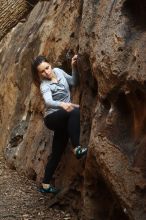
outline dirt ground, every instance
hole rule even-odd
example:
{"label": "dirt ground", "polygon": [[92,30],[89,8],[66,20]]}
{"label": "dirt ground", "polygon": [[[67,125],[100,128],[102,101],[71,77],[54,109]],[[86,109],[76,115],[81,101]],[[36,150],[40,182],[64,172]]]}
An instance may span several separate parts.
{"label": "dirt ground", "polygon": [[27,179],[26,177],[18,175],[18,173],[14,170],[12,170],[8,167],[7,166],[5,161],[2,155],[0,153],[0,220],[12,220],[16,219],[21,220],[28,220],[32,219],[37,220],[73,220],[73,217],[71,217],[71,214],[61,210],[53,208],[48,208],[49,197],[48,195],[44,195],[37,191],[36,184],[32,181]]}

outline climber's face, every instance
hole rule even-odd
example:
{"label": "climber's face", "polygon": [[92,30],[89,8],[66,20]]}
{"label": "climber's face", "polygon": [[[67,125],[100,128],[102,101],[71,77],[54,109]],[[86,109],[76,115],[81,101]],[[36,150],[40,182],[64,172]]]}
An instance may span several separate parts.
{"label": "climber's face", "polygon": [[53,73],[51,65],[47,62],[43,61],[42,63],[37,66],[38,73],[41,79],[42,78],[46,78],[50,80],[52,79]]}

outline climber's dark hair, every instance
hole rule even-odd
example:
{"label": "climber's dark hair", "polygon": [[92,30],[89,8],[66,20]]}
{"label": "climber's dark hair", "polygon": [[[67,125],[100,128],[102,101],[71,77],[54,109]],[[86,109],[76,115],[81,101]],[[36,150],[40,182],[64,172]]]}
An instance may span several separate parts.
{"label": "climber's dark hair", "polygon": [[42,55],[40,55],[38,56],[32,60],[31,67],[32,76],[34,83],[38,88],[40,84],[40,76],[39,78],[37,67],[43,62],[48,62],[49,63],[48,59],[44,56]]}

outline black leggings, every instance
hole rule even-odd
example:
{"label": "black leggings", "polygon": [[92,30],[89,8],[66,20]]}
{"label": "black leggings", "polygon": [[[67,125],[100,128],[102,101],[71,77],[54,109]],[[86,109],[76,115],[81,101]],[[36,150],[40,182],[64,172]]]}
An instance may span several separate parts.
{"label": "black leggings", "polygon": [[50,114],[44,118],[45,125],[49,128],[49,129],[54,131],[54,134],[52,148],[52,152],[51,157],[47,164],[43,181],[43,183],[49,183],[57,167],[63,153],[67,145],[69,137],[74,148],[75,147],[79,146],[80,132],[80,113],[79,108],[75,108],[70,112],[61,109],[51,114]]}

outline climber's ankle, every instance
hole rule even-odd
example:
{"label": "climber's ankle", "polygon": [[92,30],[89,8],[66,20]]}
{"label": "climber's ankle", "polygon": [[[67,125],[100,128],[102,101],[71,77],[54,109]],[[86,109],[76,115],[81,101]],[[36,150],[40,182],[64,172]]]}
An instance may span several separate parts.
{"label": "climber's ankle", "polygon": [[45,189],[48,189],[50,186],[50,184],[42,183],[42,187]]}

